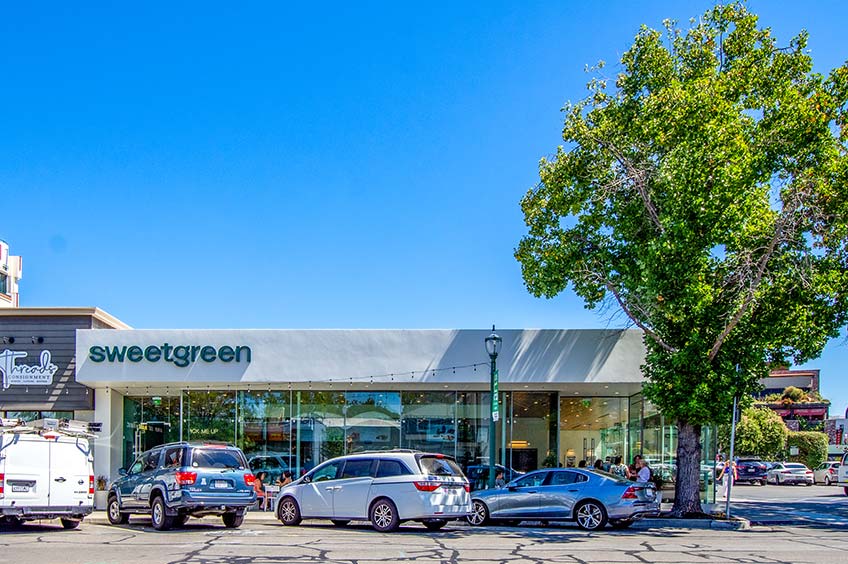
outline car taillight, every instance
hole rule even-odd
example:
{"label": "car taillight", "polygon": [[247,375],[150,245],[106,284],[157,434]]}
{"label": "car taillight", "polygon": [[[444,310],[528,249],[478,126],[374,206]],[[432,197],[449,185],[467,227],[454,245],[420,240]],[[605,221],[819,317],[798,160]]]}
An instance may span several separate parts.
{"label": "car taillight", "polygon": [[430,492],[434,491],[439,488],[441,484],[439,482],[421,481],[415,481],[414,484],[416,488],[420,491],[425,491]]}
{"label": "car taillight", "polygon": [[89,477],[89,483],[88,494],[90,495],[94,495],[95,488],[94,477],[95,476],[91,475]]}
{"label": "car taillight", "polygon": [[177,471],[175,474],[176,480],[179,485],[191,485],[195,484],[197,476],[197,472],[181,471]]}
{"label": "car taillight", "polygon": [[244,481],[247,486],[253,486],[255,482],[255,475],[251,474],[252,473],[247,473],[245,474],[244,475]]}
{"label": "car taillight", "polygon": [[837,472],[837,469],[835,467],[831,467],[829,470],[829,473],[833,474]]}
{"label": "car taillight", "polygon": [[0,474],[0,496],[1,498],[4,494],[4,486],[5,474],[1,473]]}
{"label": "car taillight", "polygon": [[463,485],[466,492],[470,493],[471,489],[470,485],[471,484],[467,483]]}
{"label": "car taillight", "polygon": [[622,499],[638,499],[636,492],[643,488],[638,488],[633,486],[629,486],[622,495]]}
{"label": "car taillight", "polygon": [[809,470],[808,470],[804,473],[807,474],[813,474],[813,471]]}

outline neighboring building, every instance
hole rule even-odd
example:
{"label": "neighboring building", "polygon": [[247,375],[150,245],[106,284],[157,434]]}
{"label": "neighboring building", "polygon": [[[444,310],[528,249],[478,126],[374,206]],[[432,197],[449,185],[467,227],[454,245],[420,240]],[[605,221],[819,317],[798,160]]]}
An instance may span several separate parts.
{"label": "neighboring building", "polygon": [[[799,369],[793,370],[772,370],[768,377],[759,381],[764,388],[757,398],[759,404],[769,407],[783,418],[789,428],[793,430],[800,430],[808,421],[819,422],[828,419],[830,402],[821,398],[819,389],[820,381],[820,371]],[[791,386],[800,389],[805,395],[802,401],[788,401],[780,397],[786,388]]]}
{"label": "neighboring building", "polygon": [[8,243],[0,239],[0,308],[13,308],[19,306],[19,300],[18,283],[22,276],[22,258],[19,256],[14,256],[10,255]]}
{"label": "neighboring building", "polygon": [[848,418],[829,418],[824,423],[824,431],[828,436],[828,459],[841,459],[842,454],[848,450]]}
{"label": "neighboring building", "polygon": [[[618,456],[629,460],[639,452],[659,468],[672,469],[676,458],[676,430],[642,395],[644,351],[641,332],[634,330],[502,330],[503,346],[499,356],[499,416],[494,437],[490,437],[489,359],[483,346],[488,330],[134,330],[100,310],[24,308],[0,312],[0,334],[16,338],[13,350],[28,353],[17,362],[60,375],[31,381],[28,387],[18,380],[0,393],[0,408],[7,416],[66,415],[102,423],[102,432],[95,442],[95,473],[113,476],[142,450],[165,441],[215,439],[236,443],[250,456],[269,455],[306,469],[332,456],[364,450],[412,448],[454,455],[465,467],[495,461],[520,470]],[[703,463],[708,466],[716,454],[713,430],[705,427]],[[29,359],[42,358],[47,351],[47,365]]]}

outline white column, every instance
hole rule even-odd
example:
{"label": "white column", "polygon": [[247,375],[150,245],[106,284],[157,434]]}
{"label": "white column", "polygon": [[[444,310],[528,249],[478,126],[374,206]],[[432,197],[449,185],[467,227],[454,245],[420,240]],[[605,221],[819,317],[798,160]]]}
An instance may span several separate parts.
{"label": "white column", "polygon": [[117,471],[122,465],[123,417],[123,395],[116,390],[108,388],[99,388],[94,390],[95,396],[95,402],[94,421],[102,423],[102,429],[94,443],[94,464],[96,476],[107,476],[109,482],[117,477]]}

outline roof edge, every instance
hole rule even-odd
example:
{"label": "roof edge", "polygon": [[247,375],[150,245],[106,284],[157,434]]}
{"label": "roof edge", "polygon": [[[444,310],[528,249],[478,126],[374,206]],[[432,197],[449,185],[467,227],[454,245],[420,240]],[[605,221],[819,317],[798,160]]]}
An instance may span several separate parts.
{"label": "roof edge", "polygon": [[0,317],[10,317],[21,316],[25,317],[48,316],[89,316],[94,318],[114,329],[132,329],[132,327],[102,309],[95,307],[24,307],[22,308],[4,308],[0,309]]}

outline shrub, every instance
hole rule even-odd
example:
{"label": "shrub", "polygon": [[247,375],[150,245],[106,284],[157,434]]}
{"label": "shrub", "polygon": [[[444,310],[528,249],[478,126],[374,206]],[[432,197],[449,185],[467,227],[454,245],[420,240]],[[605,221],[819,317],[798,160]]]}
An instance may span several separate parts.
{"label": "shrub", "polygon": [[793,386],[789,386],[783,390],[782,399],[788,399],[794,402],[799,402],[804,400],[806,395],[804,391],[799,388]]}
{"label": "shrub", "polygon": [[806,431],[794,432],[790,431],[788,435],[786,443],[788,452],[790,447],[794,446],[798,447],[798,454],[788,456],[788,460],[794,462],[800,462],[805,464],[811,469],[816,467],[825,461],[827,457],[828,447],[828,436],[820,432],[812,432]]}

